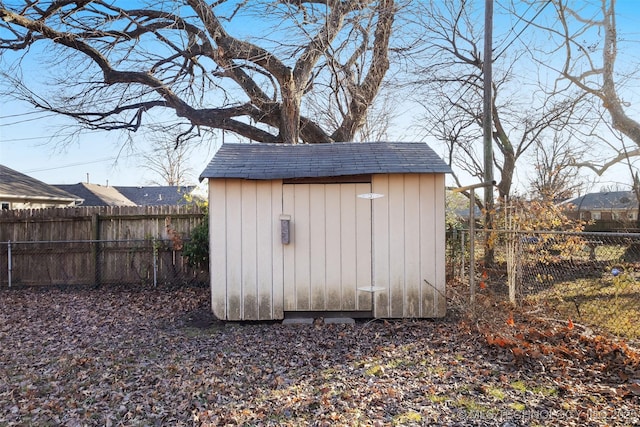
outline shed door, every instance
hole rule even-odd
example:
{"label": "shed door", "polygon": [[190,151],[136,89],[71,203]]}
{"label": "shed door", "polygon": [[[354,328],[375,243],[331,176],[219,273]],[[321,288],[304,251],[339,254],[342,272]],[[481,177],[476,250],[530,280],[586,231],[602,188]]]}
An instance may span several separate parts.
{"label": "shed door", "polygon": [[290,232],[290,243],[284,246],[284,311],[368,311],[372,309],[371,293],[357,290],[371,286],[371,245],[372,241],[371,214],[371,201],[356,195],[371,192],[371,183],[333,183],[329,184],[283,184],[283,214],[291,215]]}

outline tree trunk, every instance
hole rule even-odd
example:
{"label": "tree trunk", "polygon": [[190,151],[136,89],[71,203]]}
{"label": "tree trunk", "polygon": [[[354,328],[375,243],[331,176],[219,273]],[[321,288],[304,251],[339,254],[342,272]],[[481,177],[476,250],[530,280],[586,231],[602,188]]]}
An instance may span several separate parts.
{"label": "tree trunk", "polygon": [[288,144],[297,144],[300,140],[300,115],[301,93],[297,88],[295,80],[291,71],[285,81],[281,83],[282,94],[281,120],[280,133],[280,138],[283,143]]}

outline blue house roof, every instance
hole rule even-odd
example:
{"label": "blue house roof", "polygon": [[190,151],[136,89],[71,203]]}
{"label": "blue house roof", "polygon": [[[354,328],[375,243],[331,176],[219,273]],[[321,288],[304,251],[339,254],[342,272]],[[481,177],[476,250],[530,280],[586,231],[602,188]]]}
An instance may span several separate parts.
{"label": "blue house roof", "polygon": [[188,203],[184,196],[194,190],[195,186],[114,186],[118,191],[128,199],[140,206],[178,205],[183,205]]}
{"label": "blue house roof", "polygon": [[79,183],[70,185],[56,185],[58,188],[80,197],[84,200],[83,206],[150,206],[173,205],[184,205],[188,203],[184,196],[192,192],[196,186],[103,186],[96,184]]}

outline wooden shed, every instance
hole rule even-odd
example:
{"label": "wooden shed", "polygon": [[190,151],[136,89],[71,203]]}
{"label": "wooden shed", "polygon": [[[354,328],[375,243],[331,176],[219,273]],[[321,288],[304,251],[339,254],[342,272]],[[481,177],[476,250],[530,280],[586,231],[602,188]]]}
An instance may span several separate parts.
{"label": "wooden shed", "polygon": [[452,170],[424,143],[377,143],[285,144],[223,144],[201,175],[201,179],[207,178],[209,191],[211,296],[213,314],[223,320],[269,320],[309,313],[348,314],[352,316],[384,318],[414,318],[441,317],[445,315],[445,174]]}

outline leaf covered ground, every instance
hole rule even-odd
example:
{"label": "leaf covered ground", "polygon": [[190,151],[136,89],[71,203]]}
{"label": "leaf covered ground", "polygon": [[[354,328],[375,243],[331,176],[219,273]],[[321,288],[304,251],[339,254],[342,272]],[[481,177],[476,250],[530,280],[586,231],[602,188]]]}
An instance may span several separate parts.
{"label": "leaf covered ground", "polygon": [[551,324],[498,308],[492,320],[459,316],[440,320],[361,321],[352,326],[327,324],[284,326],[278,322],[226,323],[213,320],[208,311],[208,290],[204,288],[162,289],[104,288],[96,289],[25,289],[0,290],[0,425],[132,426],[303,425],[381,426],[386,425],[532,426],[539,425],[571,426],[640,425],[640,354],[627,344],[588,334],[577,325]]}

